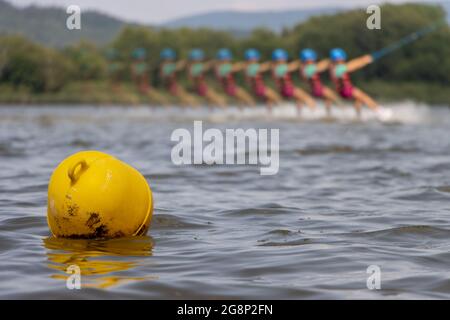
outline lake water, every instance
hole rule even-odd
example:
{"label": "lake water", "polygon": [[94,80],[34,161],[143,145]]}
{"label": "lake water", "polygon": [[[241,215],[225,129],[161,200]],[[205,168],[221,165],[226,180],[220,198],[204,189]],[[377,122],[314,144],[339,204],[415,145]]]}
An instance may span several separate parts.
{"label": "lake water", "polygon": [[[0,107],[0,298],[142,298],[146,299],[167,298],[277,298],[281,299],[424,298],[450,298],[450,109],[402,103],[392,106],[393,117],[382,123],[365,111],[362,121],[354,121],[352,110],[336,110],[336,119],[323,119],[323,112],[306,112],[302,119],[294,116],[294,107],[285,106],[270,115],[262,108],[254,110],[199,110],[102,107]],[[154,192],[155,210],[151,228],[147,236],[132,239],[100,240],[68,240],[51,238],[46,221],[47,186],[52,170],[68,155],[85,149],[95,149],[109,153],[133,165],[146,177]],[[257,166],[175,166],[171,161],[171,132],[177,128],[192,129],[194,120],[203,120],[205,128],[278,128],[280,132],[280,169],[276,176],[261,176]],[[77,264],[81,270],[82,290],[66,289],[67,267]],[[367,267],[377,265],[381,271],[381,290],[367,289]]]}

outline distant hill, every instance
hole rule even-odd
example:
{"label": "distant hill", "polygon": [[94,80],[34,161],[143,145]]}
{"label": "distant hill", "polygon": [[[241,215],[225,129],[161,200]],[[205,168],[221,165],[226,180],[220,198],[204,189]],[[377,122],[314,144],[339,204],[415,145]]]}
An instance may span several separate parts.
{"label": "distant hill", "polygon": [[103,44],[112,40],[125,24],[125,22],[101,13],[93,12],[83,12],[82,17],[82,30],[68,30],[66,27],[66,20],[68,16],[63,8],[56,7],[39,7],[33,6],[22,8],[18,8],[2,0],[0,0],[0,34],[22,34],[35,41],[48,45],[59,47],[67,45],[78,41],[81,39],[87,39],[96,43]]}
{"label": "distant hill", "polygon": [[[22,34],[35,41],[43,44],[58,47],[65,46],[83,39],[89,40],[97,44],[105,44],[113,40],[123,27],[129,23],[100,12],[90,11],[82,12],[82,30],[66,30],[66,24],[67,15],[63,7],[40,7],[32,6],[20,8],[14,6],[4,0],[0,0],[0,34]],[[265,11],[253,12],[223,11],[194,15],[172,20],[156,27],[172,28],[185,27],[196,28],[203,27],[226,30],[241,38],[248,35],[252,29],[259,27],[265,27],[277,32],[302,22],[313,16],[331,14],[346,10],[345,6],[344,7],[322,8],[282,11]],[[439,0],[433,3],[439,3],[447,10],[449,23],[450,21],[450,1]]]}
{"label": "distant hill", "polygon": [[264,27],[279,32],[284,28],[291,27],[306,20],[311,16],[329,14],[333,14],[344,9],[335,7],[337,8],[326,8],[298,10],[280,11],[241,12],[239,11],[220,11],[194,15],[172,20],[160,26],[172,28],[184,27],[197,28],[206,27],[215,29],[230,30],[239,30],[243,32],[247,32],[258,27]]}
{"label": "distant hill", "polygon": [[[164,27],[175,28],[182,27],[199,28],[204,27],[241,32],[244,35],[253,29],[262,26],[278,32],[285,28],[292,27],[304,21],[313,16],[321,15],[334,14],[338,12],[347,10],[346,5],[338,7],[324,8],[319,8],[283,11],[265,11],[251,12],[229,11],[220,11],[208,13],[192,15],[172,20],[161,25]],[[431,4],[440,4],[447,12],[447,20],[450,24],[450,1],[437,0],[439,1],[425,2]]]}
{"label": "distant hill", "polygon": [[[86,39],[98,44],[104,44],[110,42],[127,23],[121,20],[99,12],[87,11],[82,13],[82,30],[67,30],[65,25],[67,17],[66,10],[60,7],[41,7],[31,6],[23,8],[16,7],[4,0],[0,0],[0,34],[22,34],[37,42],[56,47],[62,47],[82,39]],[[331,14],[337,12],[338,8],[328,8],[326,9],[315,9],[271,12],[250,12],[226,11],[190,16],[184,18],[176,19],[156,27],[174,28],[183,27],[189,27],[193,28],[204,27],[227,30],[239,37],[243,37],[249,34],[252,29],[262,26],[280,32],[283,28],[293,26],[305,20],[314,15],[323,14]]]}

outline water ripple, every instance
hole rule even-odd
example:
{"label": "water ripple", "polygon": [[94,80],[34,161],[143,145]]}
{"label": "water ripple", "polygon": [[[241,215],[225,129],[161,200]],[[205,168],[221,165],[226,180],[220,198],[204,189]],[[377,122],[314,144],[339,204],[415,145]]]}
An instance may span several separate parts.
{"label": "water ripple", "polygon": [[[322,108],[316,113],[305,110],[304,118],[291,118],[295,107],[281,106],[271,115],[262,108],[240,111],[236,108],[223,110],[163,108],[25,107],[0,109],[0,298],[58,299],[183,298],[235,299],[262,298],[297,299],[450,298],[449,268],[450,254],[450,138],[450,113],[447,109],[431,108],[404,103],[393,107],[394,117],[388,124],[376,121],[370,111],[364,110],[362,121],[353,121],[353,110],[335,110],[336,119],[323,119]],[[138,168],[144,175],[154,191],[155,211],[149,234],[144,237],[109,240],[68,240],[51,237],[46,220],[47,183],[54,167],[67,156],[82,149],[96,149],[110,153]],[[280,172],[274,176],[261,176],[256,166],[175,166],[170,160],[172,130],[191,127],[194,120],[204,120],[206,126],[220,128],[280,128]],[[366,285],[368,265],[379,265],[382,271],[382,290],[368,290]],[[67,268],[78,265],[82,272],[82,290],[66,290]]]}

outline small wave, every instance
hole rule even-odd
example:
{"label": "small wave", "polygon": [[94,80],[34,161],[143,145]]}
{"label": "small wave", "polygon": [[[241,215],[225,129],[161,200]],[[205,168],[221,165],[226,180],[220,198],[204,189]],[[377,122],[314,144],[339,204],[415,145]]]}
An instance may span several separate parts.
{"label": "small wave", "polygon": [[83,139],[75,139],[69,142],[69,144],[70,146],[74,147],[89,148],[93,146],[93,142],[92,141],[88,141]]}
{"label": "small wave", "polygon": [[9,234],[2,232],[2,234],[0,234],[0,253],[9,250],[16,248],[17,244],[17,240],[16,242]]}
{"label": "small wave", "polygon": [[295,246],[308,244],[312,243],[312,239],[302,237],[302,234],[300,230],[279,229],[275,229],[266,233],[266,237],[257,241],[259,243],[258,246],[263,246],[267,247],[274,246]]}
{"label": "small wave", "polygon": [[268,242],[260,241],[258,242],[264,242],[260,244],[257,246],[264,247],[286,247],[299,246],[311,244],[315,243],[311,240],[311,239],[306,238],[302,239],[301,239],[289,241],[272,241]]}
{"label": "small wave", "polygon": [[411,190],[403,191],[398,195],[393,196],[394,199],[402,200],[415,201],[421,202],[424,201],[440,201],[445,199],[446,194],[437,188],[428,186],[424,187],[418,188]]}
{"label": "small wave", "polygon": [[360,232],[356,232],[348,235],[354,237],[359,237],[367,239],[389,243],[393,245],[408,246],[416,246],[418,243],[422,245],[427,245],[429,246],[436,243],[440,243],[444,240],[446,243],[450,235],[450,230],[426,225],[412,225],[410,226],[405,226],[393,228],[374,231]]}
{"label": "small wave", "polygon": [[245,208],[237,209],[222,211],[222,214],[228,215],[239,216],[268,215],[272,215],[289,213],[298,212],[299,208],[283,206],[275,203],[269,203],[261,206],[249,208]]}
{"label": "small wave", "polygon": [[314,147],[296,150],[296,152],[300,154],[305,156],[312,155],[317,155],[326,154],[333,153],[331,154],[338,153],[351,153],[355,152],[355,149],[349,146],[341,145],[329,145],[331,146],[319,147]]}
{"label": "small wave", "polygon": [[300,233],[300,231],[295,231],[284,229],[277,229],[269,231],[268,235],[283,236],[289,236],[291,235]]}
{"label": "small wave", "polygon": [[0,157],[21,157],[25,155],[26,154],[24,149],[15,148],[10,144],[0,142]]}
{"label": "small wave", "polygon": [[432,173],[437,173],[448,172],[450,169],[450,162],[446,161],[445,162],[441,162],[436,164],[434,164],[426,168],[426,170]]}
{"label": "small wave", "polygon": [[163,229],[183,229],[204,228],[210,225],[206,223],[196,222],[191,222],[195,219],[191,218],[189,220],[190,222],[186,222],[185,219],[172,215],[166,214],[158,214],[153,217],[152,222],[152,230]]}
{"label": "small wave", "polygon": [[19,231],[24,232],[22,231],[26,230],[47,229],[47,222],[44,217],[28,216],[20,217],[8,218],[1,221],[0,226],[0,231],[4,232],[11,231],[15,231],[13,232]]}
{"label": "small wave", "polygon": [[[151,181],[158,180],[165,180],[173,178],[180,178],[180,174],[178,173],[153,173],[151,174],[144,174],[144,177],[149,180]],[[183,177],[184,178],[186,176],[181,175],[181,177]]]}
{"label": "small wave", "polygon": [[302,155],[306,156],[313,155],[332,154],[343,153],[366,154],[392,153],[413,153],[419,151],[419,149],[415,148],[394,147],[380,148],[355,148],[350,146],[344,145],[328,145],[330,146],[317,147],[313,147],[301,149],[296,150],[296,152]]}

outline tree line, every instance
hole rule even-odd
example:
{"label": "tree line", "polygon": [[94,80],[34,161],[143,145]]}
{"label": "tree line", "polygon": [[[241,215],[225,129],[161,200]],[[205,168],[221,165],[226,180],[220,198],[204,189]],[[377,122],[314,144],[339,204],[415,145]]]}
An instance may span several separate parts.
{"label": "tree line", "polygon": [[[254,30],[250,36],[243,38],[235,36],[230,32],[205,29],[160,29],[131,26],[125,27],[109,46],[102,47],[83,41],[62,49],[49,48],[29,41],[26,37],[15,35],[0,36],[0,85],[5,84],[15,87],[25,87],[34,92],[54,92],[60,90],[72,81],[100,81],[108,79],[108,68],[114,63],[120,66],[120,81],[129,81],[132,52],[137,48],[143,48],[147,51],[146,61],[149,67],[149,76],[154,86],[158,86],[157,72],[160,52],[163,48],[172,47],[178,54],[179,59],[186,59],[191,48],[203,48],[207,57],[213,59],[218,49],[225,47],[231,49],[237,61],[242,59],[246,48],[258,48],[264,60],[270,59],[272,50],[279,47],[285,49],[289,52],[291,59],[297,59],[300,49],[308,47],[315,49],[321,57],[326,57],[332,47],[343,47],[351,58],[375,51],[396,41],[406,35],[436,22],[445,20],[445,11],[439,6],[415,4],[394,5],[386,4],[381,7],[382,30],[369,30],[366,26],[367,14],[362,10],[355,10],[332,15],[314,17],[292,28],[276,33],[263,28]],[[373,80],[391,82],[425,82],[448,86],[450,82],[450,29],[447,24],[428,36],[395,52],[354,75],[357,80]],[[112,56],[107,53],[112,51],[116,53]]]}

